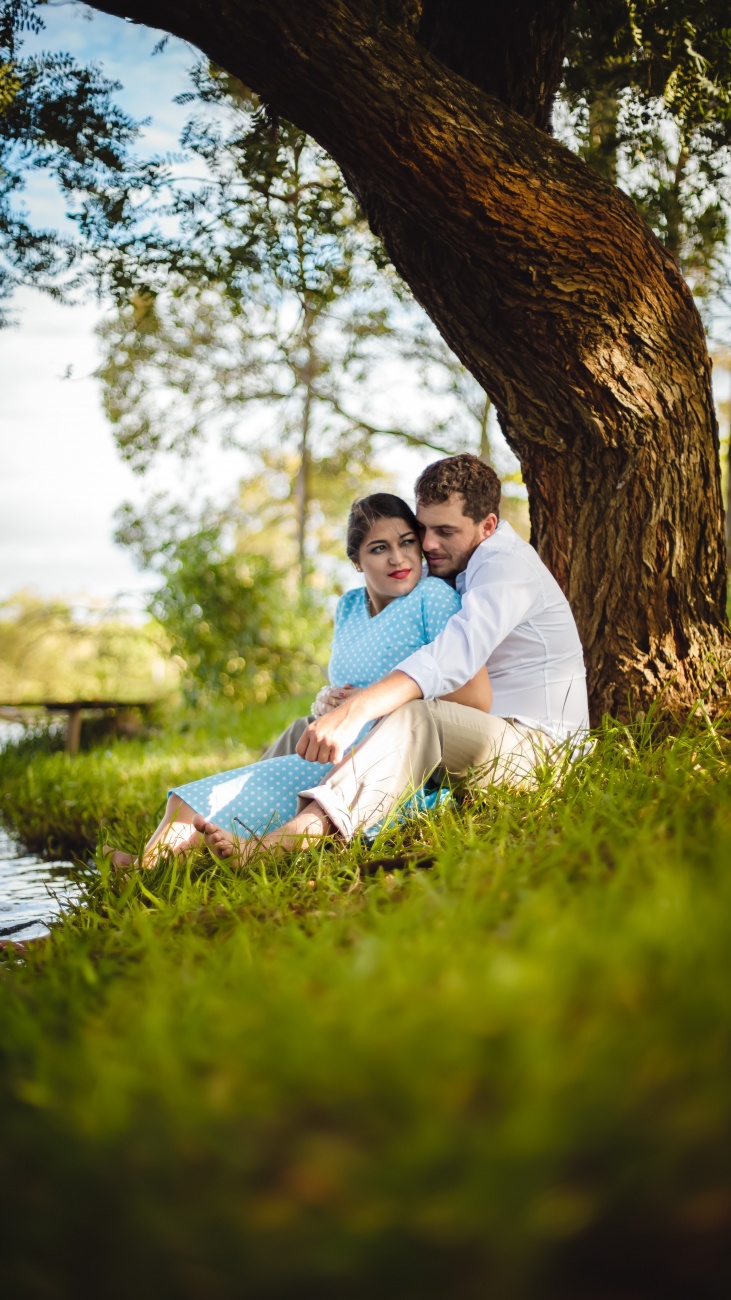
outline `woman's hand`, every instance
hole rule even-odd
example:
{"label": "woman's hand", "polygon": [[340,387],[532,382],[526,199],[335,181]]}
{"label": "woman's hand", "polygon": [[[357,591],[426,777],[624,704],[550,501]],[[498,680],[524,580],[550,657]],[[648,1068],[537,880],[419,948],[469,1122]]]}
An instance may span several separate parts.
{"label": "woman's hand", "polygon": [[347,684],[343,687],[326,686],[321,689],[311,706],[310,712],[317,718],[321,717],[344,703],[358,693],[360,689]]}
{"label": "woman's hand", "polygon": [[325,694],[324,701],[325,707],[323,712],[329,712],[354,697],[362,688],[349,685],[342,687],[333,687]]}

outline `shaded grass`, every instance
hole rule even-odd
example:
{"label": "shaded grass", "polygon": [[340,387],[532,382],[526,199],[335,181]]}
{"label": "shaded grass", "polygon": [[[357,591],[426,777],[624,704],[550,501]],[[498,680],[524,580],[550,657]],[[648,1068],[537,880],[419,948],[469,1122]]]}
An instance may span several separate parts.
{"label": "shaded grass", "polygon": [[[731,1260],[731,980],[731,788],[726,735],[697,716],[678,737],[663,736],[648,723],[629,730],[607,723],[592,754],[568,772],[560,789],[547,780],[530,793],[477,795],[383,836],[371,851],[363,843],[262,859],[238,874],[202,855],[185,866],[168,861],[145,875],[87,874],[87,904],[54,930],[50,944],[19,961],[9,955],[0,987],[0,1169],[6,1197],[4,1270],[10,1294],[74,1295],[91,1270],[109,1295],[208,1297],[323,1295],[574,1297],[726,1296]],[[367,876],[373,854],[436,855],[435,870]]]}

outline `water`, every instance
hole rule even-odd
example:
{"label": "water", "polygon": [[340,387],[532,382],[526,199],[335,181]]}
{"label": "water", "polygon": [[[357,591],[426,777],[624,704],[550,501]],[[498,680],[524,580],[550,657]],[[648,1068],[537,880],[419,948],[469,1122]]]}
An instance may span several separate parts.
{"label": "water", "polygon": [[24,940],[42,937],[48,933],[49,923],[63,911],[66,906],[78,897],[79,891],[67,874],[71,864],[62,862],[47,863],[34,856],[20,856],[16,847],[6,833],[0,830],[0,939]]}
{"label": "water", "polygon": [[[22,855],[10,837],[0,828],[0,939],[26,940],[42,937],[48,933],[49,923],[62,912],[67,905],[78,897],[80,889],[69,879],[68,872],[71,864],[67,862],[48,863],[33,855]],[[0,718],[0,746],[19,739],[25,734],[25,726],[21,723]]]}

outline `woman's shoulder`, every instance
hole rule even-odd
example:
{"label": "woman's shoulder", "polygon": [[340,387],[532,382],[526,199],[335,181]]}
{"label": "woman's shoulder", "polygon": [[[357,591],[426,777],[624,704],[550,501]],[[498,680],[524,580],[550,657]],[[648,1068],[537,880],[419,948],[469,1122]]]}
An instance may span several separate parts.
{"label": "woman's shoulder", "polygon": [[424,576],[416,589],[421,591],[422,604],[427,608],[455,611],[461,607],[461,598],[455,589],[442,579],[429,576]]}
{"label": "woman's shoulder", "polygon": [[339,599],[336,608],[335,616],[338,621],[349,615],[357,608],[363,604],[363,597],[364,587],[356,587],[345,592]]}

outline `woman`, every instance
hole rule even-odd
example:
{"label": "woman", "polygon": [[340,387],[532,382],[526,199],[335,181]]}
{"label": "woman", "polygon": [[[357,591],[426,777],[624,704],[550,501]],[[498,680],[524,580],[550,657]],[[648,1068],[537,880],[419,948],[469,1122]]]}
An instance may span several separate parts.
{"label": "woman", "polygon": [[[462,602],[456,592],[440,579],[422,576],[422,555],[416,518],[406,503],[394,495],[378,492],[353,504],[347,528],[347,553],[358,572],[363,572],[366,585],[346,593],[337,605],[329,674],[331,695],[325,707],[336,707],[346,691],[362,688],[380,679],[418,648],[433,641]],[[230,838],[230,847],[272,831],[295,815],[298,793],[323,779],[333,765],[308,762],[295,754],[265,760],[171,789],[164,818],[144,849],[143,863],[148,866],[162,847],[178,851],[202,842],[192,823],[196,814],[215,821]],[[484,667],[468,684],[447,698],[489,712],[492,691]],[[132,865],[133,856],[105,849],[115,866]]]}

